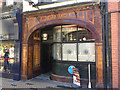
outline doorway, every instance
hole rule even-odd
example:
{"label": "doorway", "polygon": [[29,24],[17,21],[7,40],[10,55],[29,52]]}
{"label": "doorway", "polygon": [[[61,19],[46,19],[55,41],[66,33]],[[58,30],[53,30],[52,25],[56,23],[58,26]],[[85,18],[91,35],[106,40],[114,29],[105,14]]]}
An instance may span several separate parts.
{"label": "doorway", "polygon": [[42,73],[50,73],[52,70],[52,63],[53,59],[52,56],[52,52],[53,38],[53,32],[52,27],[47,27],[41,30],[41,69]]}
{"label": "doorway", "polygon": [[51,48],[52,48],[50,44],[48,44],[42,43],[41,46],[41,52],[42,50],[41,55],[41,65],[42,69],[41,67],[42,73],[46,73],[51,72],[52,68],[52,57],[51,52],[52,52]]}

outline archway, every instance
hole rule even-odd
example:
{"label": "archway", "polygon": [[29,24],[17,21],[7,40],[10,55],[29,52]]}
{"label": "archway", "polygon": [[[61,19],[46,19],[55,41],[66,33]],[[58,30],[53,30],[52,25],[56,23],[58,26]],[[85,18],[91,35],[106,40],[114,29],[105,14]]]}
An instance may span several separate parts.
{"label": "archway", "polygon": [[96,42],[101,42],[102,41],[102,37],[98,32],[93,24],[88,22],[88,21],[83,20],[79,19],[69,19],[63,18],[65,19],[57,19],[46,22],[40,23],[35,26],[31,29],[29,31],[27,35],[25,40],[24,41],[24,42],[28,42],[28,40],[30,36],[33,32],[39,28],[40,29],[41,29],[47,26],[61,24],[73,24],[74,26],[74,24],[79,26],[82,27],[89,29],[94,35],[94,36],[96,40]]}
{"label": "archway", "polygon": [[[22,42],[26,42],[22,44],[24,45],[22,45],[24,50],[22,50],[26,52],[24,52],[25,54],[25,60],[26,60],[27,64],[27,65],[23,63],[27,69],[26,70],[22,70],[22,75],[25,75],[26,76],[26,80],[27,79],[31,78],[31,75],[29,75],[28,71],[32,69],[28,67],[31,65],[29,65],[31,61],[30,62],[29,55],[30,57],[29,53],[31,49],[32,52],[31,46],[30,48],[31,44],[29,43],[29,39],[33,33],[33,32],[37,32],[38,29],[41,29],[46,27],[47,26],[62,24],[69,24],[74,25],[72,24],[79,26],[79,27],[83,27],[87,29],[94,35],[95,41],[95,49],[96,55],[95,53],[96,63],[96,75],[97,81],[98,83],[102,83],[102,69],[101,70],[102,66],[102,45],[101,40],[102,42],[101,37],[102,39],[101,34],[100,36],[98,32],[95,28],[94,25],[88,22],[83,20],[69,19],[59,19],[55,20],[52,20],[48,22],[42,23],[39,24],[35,26],[30,30],[29,29],[28,35],[27,35],[25,40]],[[38,43],[37,44],[40,48],[40,43]],[[32,72],[32,76],[33,78],[33,74]],[[26,57],[26,55],[29,57]],[[99,74],[100,72],[101,74]]]}

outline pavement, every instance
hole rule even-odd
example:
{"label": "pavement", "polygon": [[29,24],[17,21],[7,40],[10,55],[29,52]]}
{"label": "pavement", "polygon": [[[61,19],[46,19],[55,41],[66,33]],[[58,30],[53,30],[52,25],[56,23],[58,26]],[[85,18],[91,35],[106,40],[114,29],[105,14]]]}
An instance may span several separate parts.
{"label": "pavement", "polygon": [[[11,89],[26,88],[27,89],[28,87],[28,89],[43,88],[79,88],[77,86],[72,83],[61,82],[55,81],[50,79],[50,75],[46,74],[41,74],[41,75],[29,80],[25,81],[19,80],[21,81],[16,81],[12,79],[9,79],[0,77],[1,83],[3,84],[0,84],[0,88],[2,88],[2,90],[5,90],[9,88],[10,89],[11,87]],[[88,87],[82,86],[82,88],[86,88]]]}

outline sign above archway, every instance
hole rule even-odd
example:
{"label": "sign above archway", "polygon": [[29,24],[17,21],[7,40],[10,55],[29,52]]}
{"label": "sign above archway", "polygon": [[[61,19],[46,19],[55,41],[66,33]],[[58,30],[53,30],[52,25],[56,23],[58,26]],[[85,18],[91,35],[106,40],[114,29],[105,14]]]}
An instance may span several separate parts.
{"label": "sign above archway", "polygon": [[78,10],[74,11],[60,12],[55,12],[57,13],[53,12],[50,12],[46,14],[34,15],[31,17],[32,16],[28,16],[27,23],[28,21],[28,26],[29,30],[33,27],[40,23],[45,22],[46,22],[57,19],[69,18],[73,19],[77,18],[75,19],[80,19],[85,20],[93,24],[94,24],[94,10],[93,9],[91,10],[80,11]]}

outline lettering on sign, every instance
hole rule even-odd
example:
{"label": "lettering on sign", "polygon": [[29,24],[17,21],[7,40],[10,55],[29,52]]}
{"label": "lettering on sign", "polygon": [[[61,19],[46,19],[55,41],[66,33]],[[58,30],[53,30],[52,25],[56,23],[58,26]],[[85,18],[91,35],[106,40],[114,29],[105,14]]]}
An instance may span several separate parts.
{"label": "lettering on sign", "polygon": [[9,35],[8,34],[2,35],[4,34],[0,35],[0,40],[8,40],[9,39]]}

